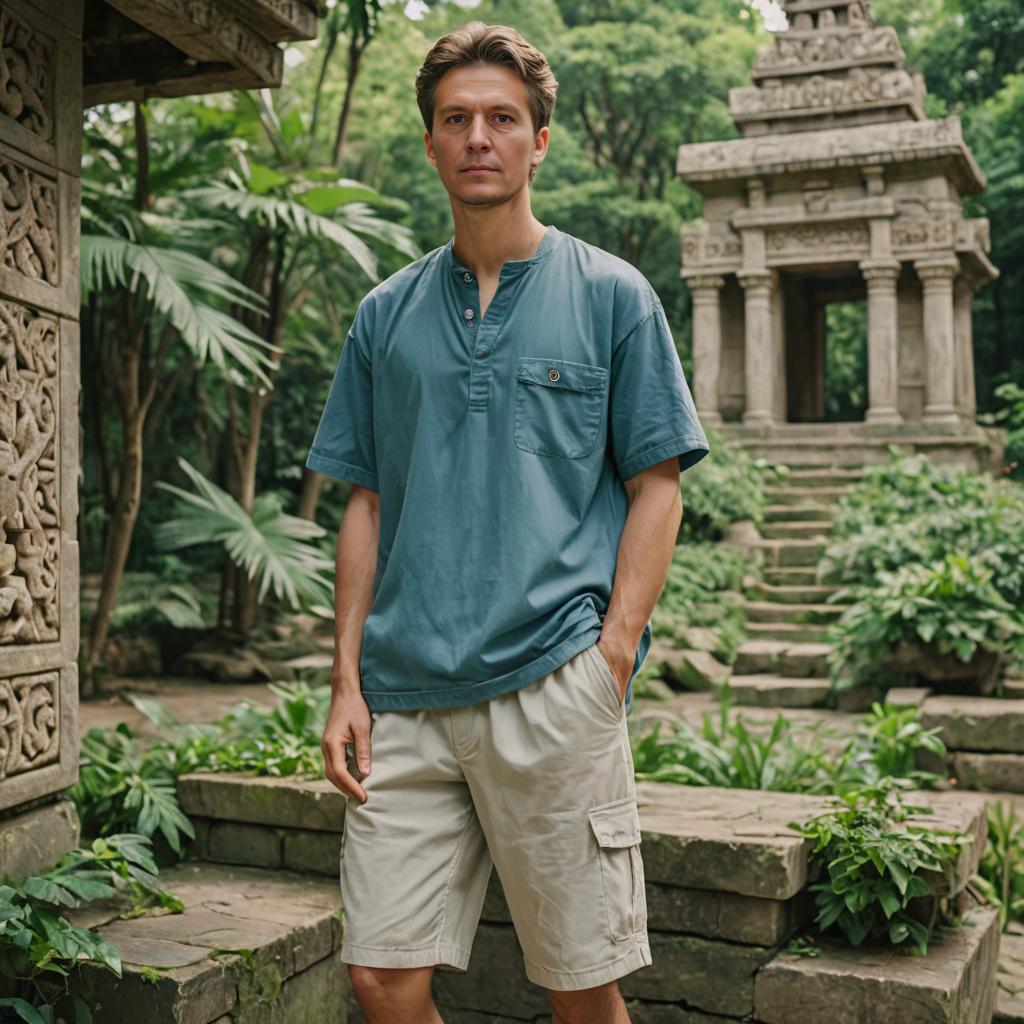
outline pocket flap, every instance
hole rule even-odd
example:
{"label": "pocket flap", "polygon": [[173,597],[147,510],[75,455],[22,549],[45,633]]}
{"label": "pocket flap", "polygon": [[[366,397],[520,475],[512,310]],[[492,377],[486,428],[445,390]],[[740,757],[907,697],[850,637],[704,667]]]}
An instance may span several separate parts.
{"label": "pocket flap", "polygon": [[608,371],[602,366],[541,357],[520,357],[517,367],[517,377],[521,380],[549,387],[580,391],[604,391],[606,384]]}
{"label": "pocket flap", "polygon": [[600,846],[616,848],[632,846],[641,843],[640,819],[636,798],[627,798],[615,802],[591,808],[587,811],[591,826]]}

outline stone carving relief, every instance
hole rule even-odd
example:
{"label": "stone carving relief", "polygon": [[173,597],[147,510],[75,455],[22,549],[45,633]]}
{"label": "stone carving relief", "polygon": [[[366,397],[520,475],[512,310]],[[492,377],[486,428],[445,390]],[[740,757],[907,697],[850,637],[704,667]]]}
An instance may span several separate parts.
{"label": "stone carving relief", "polygon": [[788,38],[781,32],[772,44],[767,44],[760,48],[755,68],[757,73],[796,68],[807,65],[809,72],[815,64],[853,64],[869,58],[888,58],[901,64],[905,61],[905,55],[895,29],[891,25],[801,37]]}
{"label": "stone carving relief", "polygon": [[59,285],[57,246],[57,199],[55,182],[8,159],[0,159],[0,253],[4,266],[31,278],[38,279],[55,286]]}
{"label": "stone carving relief", "polygon": [[50,112],[52,108],[52,77],[54,42],[9,12],[0,8],[0,112],[44,140],[51,141],[53,127]]}
{"label": "stone carving relief", "polygon": [[869,227],[863,223],[796,226],[769,231],[766,235],[766,251],[774,255],[784,255],[799,253],[805,256],[820,256],[831,250],[866,249],[870,242]]}
{"label": "stone carving relief", "polygon": [[894,247],[918,249],[923,248],[932,248],[951,249],[955,243],[958,235],[959,219],[954,217],[933,217],[927,218],[907,216],[899,216],[892,223],[892,240]]}
{"label": "stone carving relief", "polygon": [[852,68],[844,78],[830,78],[823,75],[814,75],[807,79],[791,82],[772,80],[761,88],[743,87],[730,90],[730,109],[735,114],[751,114],[812,108],[836,108],[887,100],[923,100],[924,91],[923,82],[904,70],[889,70],[877,68]]}
{"label": "stone carving relief", "polygon": [[56,320],[9,301],[0,301],[0,645],[26,644],[53,641],[59,639],[58,572],[60,518],[59,509],[57,426],[58,390],[58,326]]}
{"label": "stone carving relief", "polygon": [[736,262],[741,258],[742,248],[740,237],[732,234],[710,234],[700,231],[683,231],[682,236],[683,265],[699,265],[718,262]]}
{"label": "stone carving relief", "polygon": [[59,743],[57,701],[59,674],[56,670],[9,678],[0,678],[0,780],[59,760]]}

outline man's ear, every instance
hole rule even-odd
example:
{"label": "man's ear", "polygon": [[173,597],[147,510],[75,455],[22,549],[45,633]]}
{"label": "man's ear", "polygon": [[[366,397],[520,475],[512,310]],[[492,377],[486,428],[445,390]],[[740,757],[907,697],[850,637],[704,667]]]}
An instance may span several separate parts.
{"label": "man's ear", "polygon": [[424,141],[426,152],[428,162],[436,168],[437,164],[436,156],[433,149],[431,133],[425,130],[424,133]]}
{"label": "man's ear", "polygon": [[535,147],[533,165],[536,166],[542,162],[546,155],[549,143],[550,133],[548,126],[544,126],[536,133],[535,140]]}

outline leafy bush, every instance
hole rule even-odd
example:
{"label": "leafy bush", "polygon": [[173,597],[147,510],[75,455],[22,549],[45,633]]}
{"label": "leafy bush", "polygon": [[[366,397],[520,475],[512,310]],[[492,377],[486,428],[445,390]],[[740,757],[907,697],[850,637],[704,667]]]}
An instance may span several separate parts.
{"label": "leafy bush", "polygon": [[1024,920],[1024,823],[1015,804],[1009,801],[1001,800],[987,803],[988,840],[984,848],[977,873],[971,881],[999,911],[1001,931],[1007,931],[1010,923]]}
{"label": "leafy bush", "polygon": [[785,467],[773,465],[763,458],[755,458],[738,446],[727,446],[719,434],[711,428],[705,429],[709,444],[709,453],[681,478],[684,512],[681,535],[690,540],[712,541],[721,539],[730,523],[749,519],[760,525],[763,518],[765,504],[764,481],[778,478],[786,472]]}
{"label": "leafy bush", "polygon": [[917,708],[900,709],[876,703],[852,736],[847,737],[838,750],[824,742],[831,737],[816,728],[794,737],[789,721],[780,712],[769,726],[755,725],[732,713],[732,698],[727,686],[719,692],[717,713],[704,712],[700,731],[683,719],[672,724],[673,736],[663,739],[660,733],[666,722],[658,721],[650,732],[631,737],[636,778],[654,781],[817,794],[843,793],[878,783],[888,774],[922,788],[936,783],[937,775],[914,769],[914,750],[923,748],[942,756],[946,753],[937,729],[926,731],[921,727]]}
{"label": "leafy bush", "polygon": [[819,564],[818,575],[823,581],[851,585],[873,585],[881,572],[893,572],[909,564],[931,564],[953,551],[964,551],[976,564],[992,569],[994,587],[1011,604],[1024,604],[1024,559],[1019,558],[1024,546],[1024,489],[1010,481],[933,464],[923,455],[906,455],[890,445],[890,462],[867,469],[862,482],[840,500],[828,545]]}
{"label": "leafy bush", "polygon": [[[130,896],[134,911],[155,901],[160,907],[177,912],[184,910],[180,900],[161,887],[146,836],[121,834],[95,840],[89,848],[70,851],[48,873],[27,877],[20,885],[7,876],[0,878],[0,975],[10,983],[4,988],[15,993],[0,1000],[0,1008],[7,1008],[28,1024],[47,1024],[54,1021],[54,1006],[62,1000],[69,1002],[68,977],[81,961],[99,963],[120,977],[122,968],[118,949],[95,931],[73,925],[62,913],[62,908],[76,908],[91,901],[125,894]],[[88,1024],[93,1019],[87,1006],[76,996],[71,1007],[76,1024]]]}
{"label": "leafy bush", "polygon": [[[788,826],[814,842],[809,857],[824,868],[828,878],[809,887],[816,895],[816,924],[823,931],[836,926],[850,943],[858,946],[867,938],[886,938],[895,945],[910,943],[916,956],[923,954],[941,922],[946,898],[934,895],[924,872],[934,872],[948,876],[959,855],[961,847],[973,841],[972,836],[907,822],[910,813],[931,813],[929,808],[903,805],[898,796],[899,783],[886,778],[879,783],[838,797],[838,807],[813,817],[807,823],[790,822]],[[926,921],[909,907],[915,898],[926,905]]]}
{"label": "leafy bush", "polygon": [[880,572],[874,585],[843,588],[829,599],[834,602],[853,601],[830,628],[828,635],[834,646],[828,657],[833,680],[838,689],[855,685],[883,666],[894,647],[902,641],[931,643],[939,655],[952,651],[962,662],[969,662],[978,648],[1018,656],[1024,655],[1024,612],[1009,603],[998,591],[992,568],[961,553],[951,553],[931,565],[909,564],[894,572]]}
{"label": "leafy bush", "polygon": [[725,661],[732,663],[744,638],[746,617],[742,596],[739,592],[744,576],[753,570],[745,551],[731,545],[700,542],[676,546],[668,571],[665,584],[652,617],[652,634],[680,643],[684,629],[695,626],[714,627],[718,635],[718,646],[715,653]]}
{"label": "leafy bush", "polygon": [[84,834],[100,836],[127,828],[149,837],[162,838],[158,859],[165,864],[181,857],[186,839],[194,837],[194,830],[177,803],[176,780],[186,772],[248,771],[258,775],[322,777],[323,770],[320,740],[330,699],[330,686],[312,688],[305,684],[270,685],[279,699],[275,707],[243,701],[214,724],[182,724],[158,701],[133,696],[132,701],[166,736],[145,744],[123,722],[115,728],[91,729],[83,737],[79,780],[68,793],[77,806]]}
{"label": "leafy bush", "polygon": [[978,415],[979,421],[1003,425],[1008,432],[1004,462],[1004,474],[1019,479],[1024,478],[1024,387],[1012,382],[1007,382],[995,388],[994,395],[1003,401],[1004,406],[995,413]]}

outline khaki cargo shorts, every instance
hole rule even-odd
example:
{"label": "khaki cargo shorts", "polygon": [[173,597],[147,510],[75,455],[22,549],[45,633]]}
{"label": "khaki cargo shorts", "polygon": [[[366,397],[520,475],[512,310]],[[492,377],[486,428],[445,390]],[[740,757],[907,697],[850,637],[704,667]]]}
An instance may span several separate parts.
{"label": "khaki cargo shorts", "polygon": [[466,971],[493,863],[504,890],[530,982],[554,990],[576,990],[604,984],[651,963],[635,781],[624,706],[611,671],[595,643],[530,685],[463,708],[373,712],[371,772],[363,781],[367,802],[348,796],[339,867],[344,926],[341,961],[351,964],[391,968],[436,965],[441,969]]}

